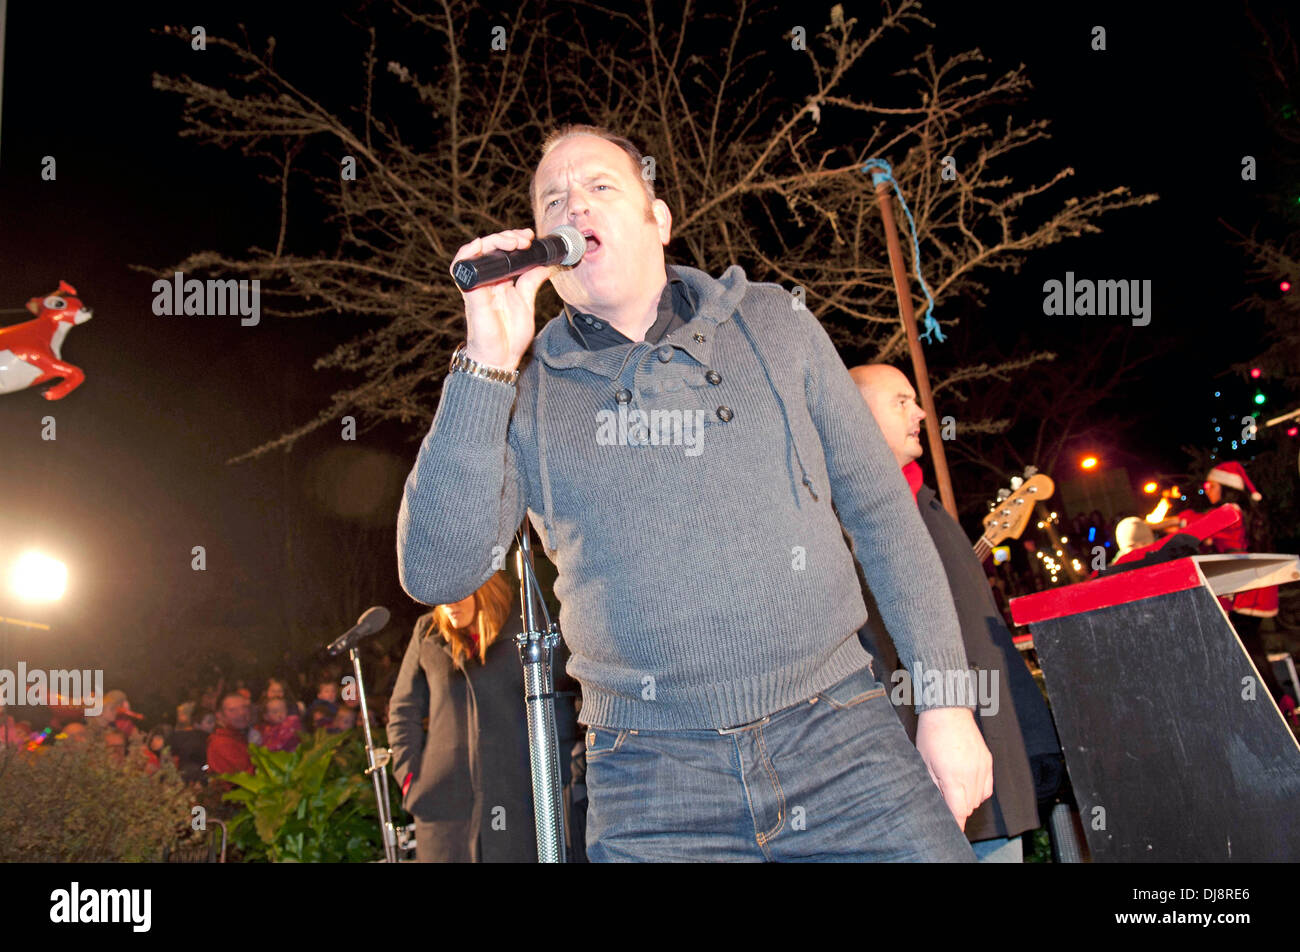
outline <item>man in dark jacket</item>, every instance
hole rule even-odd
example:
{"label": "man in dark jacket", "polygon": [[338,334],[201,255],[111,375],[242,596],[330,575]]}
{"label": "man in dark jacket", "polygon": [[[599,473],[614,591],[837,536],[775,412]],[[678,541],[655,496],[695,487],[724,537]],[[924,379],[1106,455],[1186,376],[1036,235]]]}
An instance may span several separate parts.
{"label": "man in dark jacket", "polygon": [[[964,646],[981,696],[977,721],[993,759],[994,793],[968,819],[964,831],[981,861],[1022,862],[1021,833],[1038,827],[1037,797],[1027,749],[1028,737],[1044,737],[1059,750],[1046,706],[1001,617],[982,566],[959,524],[948,515],[930,488],[922,485],[918,460],[923,453],[920,432],[925,413],[917,404],[915,391],[903,373],[887,365],[858,366],[850,371],[915,495],[922,518],[940,556],[957,609]],[[864,645],[878,661],[877,677],[891,686],[897,711],[910,737],[915,738],[916,722],[909,693],[920,691],[923,686],[911,683],[874,605],[870,605],[869,621],[859,632]]]}

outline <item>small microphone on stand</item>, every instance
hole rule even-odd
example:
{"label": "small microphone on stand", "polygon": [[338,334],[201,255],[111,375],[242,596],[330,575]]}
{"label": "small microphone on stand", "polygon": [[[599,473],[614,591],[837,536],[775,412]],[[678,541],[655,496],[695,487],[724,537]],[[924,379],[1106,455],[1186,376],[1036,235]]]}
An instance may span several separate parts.
{"label": "small microphone on stand", "polygon": [[382,606],[374,606],[365,611],[354,626],[329,645],[327,651],[330,656],[335,656],[349,649],[362,640],[378,632],[384,628],[390,619],[390,613],[388,609]]}
{"label": "small microphone on stand", "polygon": [[[384,767],[390,755],[386,748],[381,752],[375,747],[359,652],[352,650],[351,656],[361,724],[367,755],[367,774],[371,777],[376,798],[377,814],[387,863],[398,862],[396,827],[392,824],[386,771]],[[365,611],[354,626],[329,645],[327,651],[332,656],[353,648],[362,640],[380,631],[390,620],[390,610],[381,606],[374,606]]]}

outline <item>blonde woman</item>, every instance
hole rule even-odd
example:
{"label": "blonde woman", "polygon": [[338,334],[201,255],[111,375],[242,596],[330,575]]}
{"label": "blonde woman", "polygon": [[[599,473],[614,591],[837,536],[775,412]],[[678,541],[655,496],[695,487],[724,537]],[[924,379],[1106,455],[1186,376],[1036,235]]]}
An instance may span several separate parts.
{"label": "blonde woman", "polygon": [[536,862],[536,849],[521,666],[514,636],[521,630],[517,589],[498,571],[475,593],[457,602],[441,605],[418,619],[390,700],[388,735],[393,752],[393,771],[403,791],[403,805],[416,819],[417,859],[422,862]]}

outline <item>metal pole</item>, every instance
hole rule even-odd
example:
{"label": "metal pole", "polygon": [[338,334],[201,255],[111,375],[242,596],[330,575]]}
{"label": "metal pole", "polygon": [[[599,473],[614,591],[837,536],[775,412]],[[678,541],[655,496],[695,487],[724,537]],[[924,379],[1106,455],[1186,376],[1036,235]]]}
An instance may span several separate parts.
{"label": "metal pole", "polygon": [[371,775],[377,800],[379,820],[383,839],[386,862],[397,863],[396,835],[391,816],[386,768],[389,758],[387,749],[383,757],[377,759],[369,719],[369,714],[359,656],[359,646],[354,644],[349,653],[352,663],[357,686],[368,764],[366,772]]}
{"label": "metal pole", "polygon": [[[566,863],[565,829],[561,798],[558,740],[554,704],[553,678],[551,667],[553,649],[560,639],[558,627],[551,622],[534,572],[526,517],[518,533],[517,570],[519,575],[523,630],[516,638],[524,673],[524,685],[536,830],[538,862]],[[547,623],[544,630],[539,627],[534,600],[535,596]]]}
{"label": "metal pole", "polygon": [[889,201],[889,181],[883,180],[874,186],[885,233],[889,258],[902,320],[907,337],[918,391],[929,423],[926,427],[927,437],[942,502],[946,510],[954,519],[958,518],[956,506],[925,361],[918,334],[910,291],[906,277],[897,227]]}
{"label": "metal pole", "polygon": [[1076,832],[1074,822],[1074,814],[1069,804],[1062,802],[1057,802],[1049,815],[1048,829],[1055,856],[1055,861],[1059,863],[1083,863],[1083,851]]}

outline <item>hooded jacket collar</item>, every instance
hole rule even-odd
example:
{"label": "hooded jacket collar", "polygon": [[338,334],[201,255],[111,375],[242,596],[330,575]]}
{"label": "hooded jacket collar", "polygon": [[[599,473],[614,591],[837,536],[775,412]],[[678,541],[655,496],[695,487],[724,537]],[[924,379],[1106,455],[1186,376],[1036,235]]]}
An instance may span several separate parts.
{"label": "hooded jacket collar", "polygon": [[632,354],[639,346],[678,346],[705,367],[710,365],[714,336],[711,330],[731,320],[748,285],[742,269],[734,264],[716,280],[705,273],[693,268],[677,265],[675,271],[692,291],[698,304],[695,318],[671,333],[656,345],[639,342],[614,346],[595,351],[587,351],[566,328],[564,314],[551,321],[539,332],[534,349],[534,356],[549,369],[559,371],[580,368],[613,380],[619,377]]}

